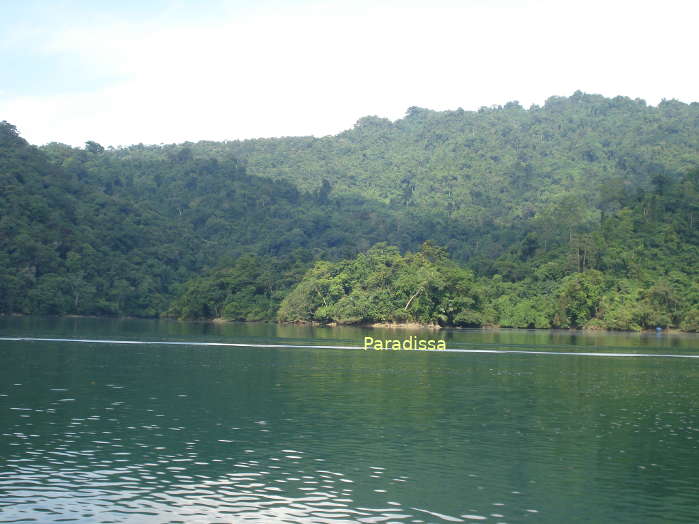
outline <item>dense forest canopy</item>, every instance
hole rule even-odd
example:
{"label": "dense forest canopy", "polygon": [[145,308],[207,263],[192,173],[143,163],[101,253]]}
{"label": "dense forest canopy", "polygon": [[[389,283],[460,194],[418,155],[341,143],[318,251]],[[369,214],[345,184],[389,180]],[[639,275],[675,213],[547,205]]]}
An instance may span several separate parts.
{"label": "dense forest canopy", "polygon": [[625,329],[671,326],[692,330],[699,326],[699,104],[664,101],[656,107],[623,97],[609,98],[577,92],[569,97],[551,97],[543,106],[526,109],[515,102],[474,111],[433,111],[412,106],[400,121],[364,116],[351,130],[324,138],[302,137],[106,148],[93,141],[78,149],[55,142],[38,148],[27,144],[10,123],[0,125],[0,313],[52,314],[170,315],[182,318],[276,319],[346,322],[411,321],[461,326],[582,327]]}

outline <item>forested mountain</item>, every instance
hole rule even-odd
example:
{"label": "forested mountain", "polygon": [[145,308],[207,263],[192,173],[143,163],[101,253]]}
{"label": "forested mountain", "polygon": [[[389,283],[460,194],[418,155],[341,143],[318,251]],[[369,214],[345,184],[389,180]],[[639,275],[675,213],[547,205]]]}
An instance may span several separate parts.
{"label": "forested mountain", "polygon": [[173,224],[150,209],[129,201],[105,194],[100,187],[85,183],[85,171],[62,168],[51,163],[46,155],[21,139],[13,126],[3,122],[0,126],[0,303],[1,312],[40,313],[86,313],[101,314],[128,313],[154,315],[166,305],[172,284],[190,276],[195,252],[188,248],[189,238]]}
{"label": "forested mountain", "polygon": [[197,159],[185,153],[161,158],[119,158],[92,142],[82,150],[55,143],[40,149],[26,144],[11,124],[0,124],[0,312],[59,314],[106,314],[156,316],[165,310],[182,283],[200,273],[217,268],[239,256],[250,253],[273,257],[285,255],[307,262],[318,256],[330,257],[351,256],[390,235],[396,229],[392,215],[357,198],[330,201],[323,192],[301,193],[292,184],[248,175],[236,160]]}
{"label": "forested mountain", "polygon": [[[166,313],[185,318],[274,319],[358,322],[410,320],[455,325],[556,326],[630,328],[699,324],[697,277],[699,272],[699,198],[697,176],[699,165],[699,105],[666,100],[656,107],[622,97],[612,99],[577,92],[570,97],[552,97],[544,106],[525,109],[515,102],[500,107],[439,112],[413,107],[398,121],[362,117],[351,130],[325,138],[299,137],[106,149],[91,141],[82,149],[54,143],[38,148],[28,145],[9,123],[0,125],[0,312],[155,316]],[[404,305],[429,274],[445,284],[425,285],[406,310]],[[442,254],[436,262],[424,254],[424,242]],[[386,260],[396,272],[387,277],[381,266]]]}
{"label": "forested mountain", "polygon": [[664,101],[655,107],[625,97],[609,98],[577,92],[570,97],[551,97],[544,106],[525,109],[515,102],[474,112],[461,110],[440,112],[413,107],[397,122],[375,117],[362,117],[352,129],[335,136],[278,138],[223,142],[206,142],[140,149],[136,147],[114,152],[121,157],[153,158],[188,151],[197,158],[239,158],[250,174],[291,182],[301,191],[331,190],[331,196],[356,195],[405,215],[411,229],[409,238],[397,237],[391,242],[405,248],[416,248],[424,240],[432,239],[447,247],[452,256],[464,261],[479,258],[486,261],[501,254],[502,248],[529,228],[528,222],[535,216],[549,216],[572,203],[582,209],[577,227],[584,230],[600,220],[601,207],[610,190],[619,196],[649,187],[654,175],[679,176],[699,166],[699,103],[687,104],[676,101]]}
{"label": "forested mountain", "polygon": [[468,327],[487,325],[546,328],[556,327],[596,328],[630,330],[659,327],[678,326],[688,331],[699,331],[699,231],[695,225],[699,210],[699,170],[673,181],[661,176],[655,179],[654,190],[622,202],[618,212],[607,214],[590,233],[572,234],[566,242],[559,242],[556,248],[543,248],[534,230],[495,265],[514,274],[516,278],[504,279],[501,274],[478,278],[470,271],[448,259],[446,252],[426,242],[418,253],[401,254],[397,248],[379,245],[351,260],[317,263],[282,301],[278,315],[284,321],[307,320],[338,323],[415,322]]}

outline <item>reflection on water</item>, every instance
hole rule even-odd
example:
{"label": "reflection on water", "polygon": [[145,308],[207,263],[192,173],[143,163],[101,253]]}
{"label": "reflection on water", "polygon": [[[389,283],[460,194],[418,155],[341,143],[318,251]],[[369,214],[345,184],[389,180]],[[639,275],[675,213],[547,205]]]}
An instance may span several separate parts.
{"label": "reflection on water", "polygon": [[[265,522],[524,522],[699,522],[699,362],[690,359],[545,357],[536,355],[341,351],[305,349],[85,344],[0,341],[0,521],[161,522],[228,522],[250,519]],[[81,319],[23,319],[0,319],[0,336],[26,336],[244,342],[257,343],[304,341],[309,345],[359,343],[365,330]],[[699,338],[526,332],[445,331],[449,347],[516,347],[562,351],[614,348],[618,351],[699,354]]]}

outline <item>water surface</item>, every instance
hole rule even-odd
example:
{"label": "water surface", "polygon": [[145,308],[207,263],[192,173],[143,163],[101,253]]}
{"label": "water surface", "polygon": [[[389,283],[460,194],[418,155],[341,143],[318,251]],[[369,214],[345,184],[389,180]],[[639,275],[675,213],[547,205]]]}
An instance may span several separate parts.
{"label": "water surface", "polygon": [[107,340],[209,342],[311,346],[361,346],[364,336],[395,338],[416,334],[424,338],[446,338],[449,349],[528,350],[575,354],[420,352],[381,352],[346,349],[90,343],[0,340],[0,521],[159,522],[234,522],[249,519],[265,522],[695,522],[699,521],[699,359],[662,357],[588,357],[581,354],[597,352],[686,356],[699,355],[699,337],[688,335],[593,334],[534,331],[410,331],[127,320],[0,318],[0,337],[73,338]]}

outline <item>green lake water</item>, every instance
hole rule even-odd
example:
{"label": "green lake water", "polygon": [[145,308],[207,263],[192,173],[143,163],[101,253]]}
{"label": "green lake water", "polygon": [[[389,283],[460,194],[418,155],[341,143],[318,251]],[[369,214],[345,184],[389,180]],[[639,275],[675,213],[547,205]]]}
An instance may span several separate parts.
{"label": "green lake water", "polygon": [[[602,334],[514,330],[413,331],[130,320],[12,318],[0,318],[0,522],[284,522],[482,522],[699,523],[699,357],[698,335]],[[400,338],[412,335],[447,340],[446,352],[370,351],[337,348],[361,346],[363,337]],[[9,340],[30,337],[56,340]],[[201,345],[216,342],[242,346]],[[60,339],[100,340],[92,343]],[[256,345],[312,347],[252,347]]]}

